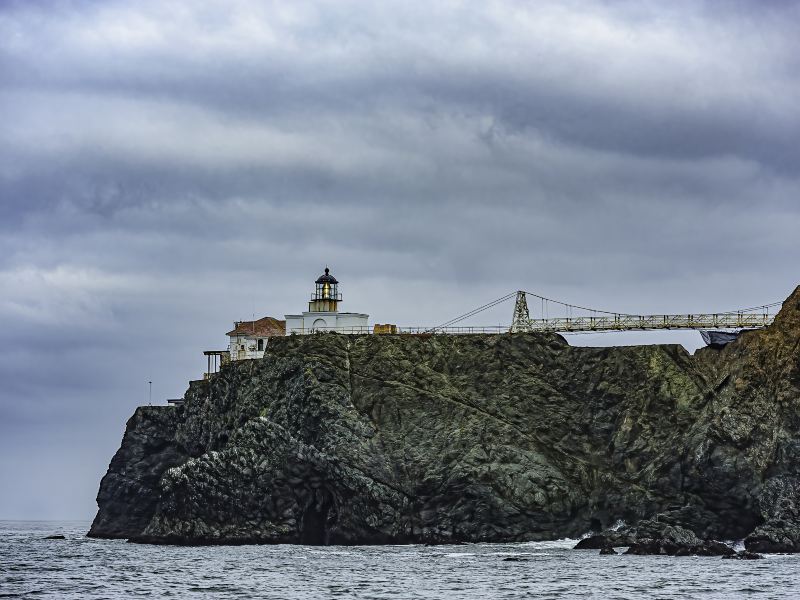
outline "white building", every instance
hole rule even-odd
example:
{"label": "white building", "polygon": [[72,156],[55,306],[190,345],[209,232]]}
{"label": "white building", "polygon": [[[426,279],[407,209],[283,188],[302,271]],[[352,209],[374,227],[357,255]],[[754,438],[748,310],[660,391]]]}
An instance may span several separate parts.
{"label": "white building", "polygon": [[286,335],[295,334],[306,334],[323,331],[335,331],[343,333],[369,333],[368,314],[358,313],[338,312],[338,306],[342,299],[341,295],[338,291],[338,281],[330,273],[326,266],[324,274],[315,281],[315,292],[311,295],[308,311],[293,315],[285,315],[285,327]]}
{"label": "white building", "polygon": [[254,321],[234,321],[234,329],[225,334],[230,338],[229,348],[230,360],[236,360],[262,358],[269,338],[279,336],[284,336],[286,332],[286,322],[270,317],[265,317]]}

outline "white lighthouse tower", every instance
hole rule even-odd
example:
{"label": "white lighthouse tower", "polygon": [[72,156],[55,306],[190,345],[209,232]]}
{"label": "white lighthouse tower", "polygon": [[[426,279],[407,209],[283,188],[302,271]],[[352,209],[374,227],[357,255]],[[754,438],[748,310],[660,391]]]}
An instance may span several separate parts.
{"label": "white lighthouse tower", "polygon": [[338,289],[339,283],[326,266],[323,274],[315,282],[315,288],[308,305],[308,311],[298,315],[285,315],[287,335],[296,334],[306,334],[327,331],[334,331],[342,333],[369,333],[368,314],[360,313],[339,312],[338,307],[343,298]]}

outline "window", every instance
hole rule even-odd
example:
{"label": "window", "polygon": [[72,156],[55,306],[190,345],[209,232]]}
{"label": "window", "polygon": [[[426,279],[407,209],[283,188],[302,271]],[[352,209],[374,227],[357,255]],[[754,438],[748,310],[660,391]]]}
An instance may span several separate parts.
{"label": "window", "polygon": [[243,350],[241,351],[245,350],[245,345],[243,344],[240,345],[240,350]]}
{"label": "window", "polygon": [[258,343],[257,345],[258,351],[263,351],[264,349],[264,340],[262,339],[258,339]]}

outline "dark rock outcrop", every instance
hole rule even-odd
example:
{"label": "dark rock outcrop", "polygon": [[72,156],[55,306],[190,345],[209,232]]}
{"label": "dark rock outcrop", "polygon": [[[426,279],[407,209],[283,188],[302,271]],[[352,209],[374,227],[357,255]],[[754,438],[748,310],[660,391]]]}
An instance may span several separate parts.
{"label": "dark rock outcrop", "polygon": [[621,519],[637,528],[634,544],[653,538],[661,551],[671,538],[644,536],[650,520],[698,540],[747,538],[748,550],[798,549],[796,466],[800,457],[800,292],[798,288],[769,329],[745,332],[722,349],[706,348],[691,356],[680,345],[598,348],[572,348],[559,336],[550,334],[349,336],[333,334],[272,338],[263,360],[233,362],[208,381],[192,382],[180,407],[142,407],[133,416],[98,494],[99,509],[89,535],[159,543],[214,544],[287,542],[317,544],[543,540],[603,531]]}
{"label": "dark rock outcrop", "polygon": [[674,525],[661,521],[658,517],[641,521],[634,527],[627,529],[625,533],[633,541],[625,554],[684,556],[694,555],[703,556],[718,556],[734,554],[733,548],[721,542],[713,540],[702,540],[692,531],[678,525]]}
{"label": "dark rock outcrop", "polygon": [[600,534],[595,534],[581,539],[573,549],[602,549],[608,547],[614,547],[629,546],[636,542],[636,533],[626,528],[619,531],[609,530]]}
{"label": "dark rock outcrop", "polygon": [[748,551],[772,553],[794,553],[800,551],[800,479],[790,476],[776,476],[768,479],[761,487],[757,505],[763,523],[757,527],[745,540],[745,546]]}
{"label": "dark rock outcrop", "polygon": [[175,438],[177,423],[174,413],[167,407],[139,407],[128,422],[121,446],[113,458],[108,471],[101,482],[97,500],[100,507],[88,535],[107,538],[129,538],[133,532],[141,533],[152,518],[161,495],[160,481],[165,472],[172,467],[185,463],[189,456]]}
{"label": "dark rock outcrop", "polygon": [[643,538],[630,546],[624,554],[643,555],[693,556],[728,556],[736,554],[733,548],[721,542],[712,540],[704,541],[699,540],[695,543],[681,543],[666,539],[653,539]]}
{"label": "dark rock outcrop", "polygon": [[595,534],[584,538],[579,541],[574,548],[575,550],[596,549],[601,549],[615,545],[609,540],[609,538],[603,535],[599,535]]}
{"label": "dark rock outcrop", "polygon": [[761,559],[765,558],[760,554],[746,550],[741,552],[725,555],[721,557],[724,559],[729,559],[748,560]]}

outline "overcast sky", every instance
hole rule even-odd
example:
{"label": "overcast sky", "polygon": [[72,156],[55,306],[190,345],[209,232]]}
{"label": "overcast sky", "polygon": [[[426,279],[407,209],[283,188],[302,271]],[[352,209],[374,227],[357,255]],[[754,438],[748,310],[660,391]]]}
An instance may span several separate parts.
{"label": "overcast sky", "polygon": [[[202,376],[205,349],[225,348],[232,320],[300,311],[326,263],[341,282],[345,309],[370,313],[372,322],[434,325],[519,288],[585,305],[637,313],[729,310],[783,299],[800,281],[800,144],[800,9],[793,2],[494,2],[240,2],[2,1],[0,8],[0,518],[92,518],[97,488],[135,407],[148,401],[148,381],[152,379],[154,404],[183,394],[188,380]],[[572,343],[679,341],[692,350],[700,343],[696,331],[676,334],[569,338]],[[513,304],[507,303],[474,324],[509,323]]]}

